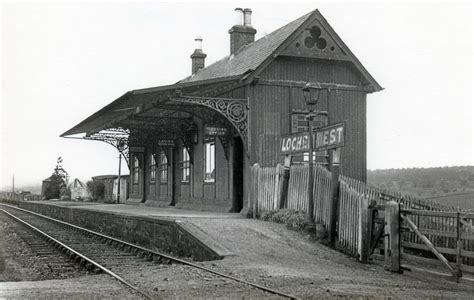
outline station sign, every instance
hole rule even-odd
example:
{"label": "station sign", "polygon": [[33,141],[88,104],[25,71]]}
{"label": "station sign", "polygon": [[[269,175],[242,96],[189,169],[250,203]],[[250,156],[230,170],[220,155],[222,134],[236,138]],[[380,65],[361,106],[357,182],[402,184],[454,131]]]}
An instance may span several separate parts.
{"label": "station sign", "polygon": [[301,133],[296,133],[289,135],[283,135],[281,139],[281,143],[280,154],[293,154],[300,153],[309,152],[310,149],[309,144],[309,132],[299,132]]}
{"label": "station sign", "polygon": [[319,128],[314,132],[315,138],[313,139],[314,143],[314,148],[313,146],[314,151],[320,151],[338,148],[343,147],[344,145],[345,127],[343,123],[338,123],[340,124],[336,124],[321,128]]}
{"label": "station sign", "polygon": [[205,136],[214,137],[220,137],[227,136],[228,134],[228,128],[226,127],[222,127],[205,125],[204,130]]}
{"label": "station sign", "polygon": [[158,139],[156,143],[158,145],[156,146],[165,147],[174,147],[175,145],[175,140],[173,139]]}
{"label": "station sign", "polygon": [[[320,151],[339,148],[344,146],[344,131],[345,127],[343,123],[341,123],[319,128],[313,131],[313,151]],[[309,136],[309,132],[301,132],[282,136],[280,146],[280,154],[294,154],[308,152],[310,151]]]}
{"label": "station sign", "polygon": [[145,148],[140,146],[131,146],[129,149],[130,152],[144,152],[145,150]]}

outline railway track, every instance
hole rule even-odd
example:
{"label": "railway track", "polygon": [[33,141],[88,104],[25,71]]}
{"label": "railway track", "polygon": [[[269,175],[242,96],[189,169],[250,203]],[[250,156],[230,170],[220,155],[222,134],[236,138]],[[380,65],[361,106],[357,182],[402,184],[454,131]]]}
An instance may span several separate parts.
{"label": "railway track", "polygon": [[[263,292],[260,297],[278,296],[291,299],[297,299],[292,295],[226,274],[208,268],[182,259],[148,249],[71,224],[16,207],[8,205],[0,204],[0,211],[24,226],[36,235],[42,238],[43,242],[30,242],[44,247],[44,243],[51,245],[86,270],[93,273],[106,273],[114,278],[142,297],[148,299],[161,298],[160,289],[156,287],[151,288],[136,278],[136,274],[130,278],[130,269],[138,270],[144,274],[155,273],[158,266],[181,265],[180,272],[189,274],[189,272],[196,273],[193,278],[204,278],[210,281],[227,281],[239,285],[244,285],[253,290]],[[251,295],[255,297],[255,292]]]}
{"label": "railway track", "polygon": [[[15,233],[24,243],[24,247],[29,247],[30,251],[25,254],[31,256],[30,262],[34,261],[34,266],[32,266],[39,279],[47,279],[70,278],[86,274],[81,268],[67,257],[63,255],[59,250],[53,247],[43,239],[39,239],[36,234],[18,222],[8,222],[8,230]],[[4,214],[0,214],[0,221],[6,223],[10,218]]]}

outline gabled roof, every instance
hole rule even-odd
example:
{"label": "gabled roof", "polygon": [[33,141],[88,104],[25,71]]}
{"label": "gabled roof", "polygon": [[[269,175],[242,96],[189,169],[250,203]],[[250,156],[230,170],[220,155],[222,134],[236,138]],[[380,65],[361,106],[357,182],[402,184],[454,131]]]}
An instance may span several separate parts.
{"label": "gabled roof", "polygon": [[371,87],[372,91],[380,91],[382,88],[345,44],[317,9],[278,29],[241,49],[235,54],[227,56],[192,75],[184,79],[179,83],[195,82],[223,77],[232,76],[256,75],[287,48],[292,41],[305,30],[307,25],[317,20],[322,24],[332,38],[347,56],[347,60],[351,61],[357,69],[367,81]]}
{"label": "gabled roof", "polygon": [[204,86],[211,87],[217,84],[236,82],[248,83],[263,70],[289,47],[292,42],[303,33],[312,22],[319,22],[325,29],[332,39],[346,56],[344,60],[352,62],[355,67],[362,75],[368,84],[365,88],[370,92],[383,90],[382,88],[344,43],[327,22],[317,9],[307,14],[244,47],[234,54],[227,56],[192,75],[185,78],[175,84],[130,91],[101,109],[61,135],[63,137],[81,133],[85,133],[110,126],[116,120],[125,117],[136,108],[158,97],[164,97],[171,91],[181,89],[198,90]]}
{"label": "gabled roof", "polygon": [[46,182],[51,182],[52,180],[52,175],[47,178],[41,181]]}
{"label": "gabled roof", "polygon": [[246,46],[239,50],[236,54],[227,56],[192,75],[179,82],[192,82],[230,76],[241,75],[254,70],[257,68],[290,36],[311,16],[313,12],[311,12],[282,27]]}

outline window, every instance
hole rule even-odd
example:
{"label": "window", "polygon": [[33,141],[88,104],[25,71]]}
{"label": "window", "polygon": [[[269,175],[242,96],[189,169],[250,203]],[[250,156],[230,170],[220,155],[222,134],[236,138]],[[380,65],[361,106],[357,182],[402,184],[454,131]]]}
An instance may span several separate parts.
{"label": "window", "polygon": [[[308,131],[308,122],[304,114],[292,115],[292,127],[291,129],[292,133]],[[318,164],[327,164],[327,151],[314,151],[313,154],[313,161]],[[314,128],[325,126],[327,122],[327,117],[322,115],[318,115],[314,121],[311,121]],[[307,152],[302,155],[296,155],[292,160],[296,162],[301,162],[301,158],[303,162],[309,162],[309,152]]]}
{"label": "window", "polygon": [[188,152],[186,148],[183,148],[182,151],[182,159],[181,163],[182,175],[182,182],[189,182],[190,178],[190,157]]}
{"label": "window", "polygon": [[215,142],[209,142],[204,144],[205,152],[205,158],[204,156],[205,162],[205,176],[204,178],[205,182],[214,182],[215,180]]}
{"label": "window", "polygon": [[167,158],[164,152],[162,151],[160,154],[159,163],[160,181],[162,183],[167,183],[168,175],[168,163]]}
{"label": "window", "polygon": [[156,180],[156,164],[155,157],[152,153],[151,157],[150,168],[150,180],[151,182],[155,182]]}
{"label": "window", "polygon": [[138,157],[134,156],[133,169],[133,182],[134,184],[138,184],[139,178],[139,162]]}

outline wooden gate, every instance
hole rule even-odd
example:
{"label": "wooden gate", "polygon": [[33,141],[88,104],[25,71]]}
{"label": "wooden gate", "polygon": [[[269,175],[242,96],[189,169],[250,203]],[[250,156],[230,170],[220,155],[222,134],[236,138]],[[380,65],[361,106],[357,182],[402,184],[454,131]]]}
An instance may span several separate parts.
{"label": "wooden gate", "polygon": [[457,280],[461,277],[463,272],[474,273],[474,229],[473,225],[474,217],[474,213],[439,211],[403,209],[400,212],[401,223],[400,232],[402,239],[401,247],[408,249],[417,249],[428,254],[431,253],[444,265]]}
{"label": "wooden gate", "polygon": [[375,250],[379,247],[379,248],[383,248],[383,240],[385,224],[384,213],[384,205],[378,205],[376,200],[372,200],[369,206],[368,219],[368,233],[369,243],[368,241],[369,246],[367,255],[369,259],[369,257],[374,254]]}

